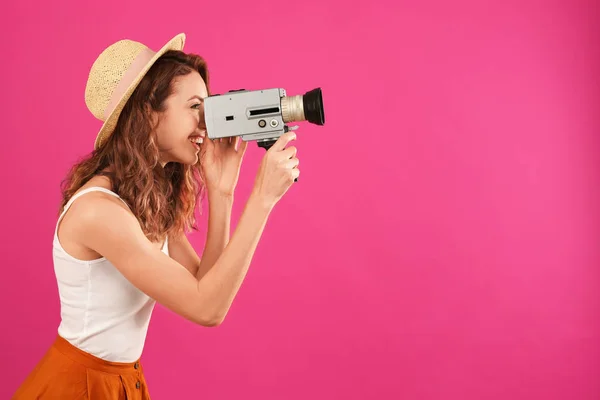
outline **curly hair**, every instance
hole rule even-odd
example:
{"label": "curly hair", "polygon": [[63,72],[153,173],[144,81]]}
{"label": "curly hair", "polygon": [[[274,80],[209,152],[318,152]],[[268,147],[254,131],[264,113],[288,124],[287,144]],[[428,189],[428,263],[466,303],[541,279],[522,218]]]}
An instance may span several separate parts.
{"label": "curly hair", "polygon": [[60,184],[62,196],[59,214],[73,194],[94,176],[98,175],[107,176],[110,180],[112,188],[128,205],[138,220],[144,233],[149,240],[154,242],[162,240],[164,236],[197,229],[194,212],[205,193],[204,179],[199,161],[194,166],[177,163],[169,163],[162,167],[160,163],[156,132],[152,112],[160,113],[166,111],[165,101],[173,92],[173,82],[175,78],[197,71],[204,80],[209,94],[209,76],[206,62],[201,56],[171,49],[158,59],[141,81],[126,104],[119,118],[114,132],[102,146],[74,164]]}

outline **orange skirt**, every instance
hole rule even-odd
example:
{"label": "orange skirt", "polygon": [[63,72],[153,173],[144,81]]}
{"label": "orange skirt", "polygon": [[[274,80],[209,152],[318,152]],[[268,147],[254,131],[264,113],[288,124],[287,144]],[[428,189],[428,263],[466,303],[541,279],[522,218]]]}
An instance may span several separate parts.
{"label": "orange skirt", "polygon": [[67,400],[78,399],[95,400],[99,399],[132,400],[149,400],[150,398],[140,362],[124,363],[106,361],[77,348],[63,338],[58,336],[53,344],[33,370],[26,378],[13,396],[12,400],[56,399]]}

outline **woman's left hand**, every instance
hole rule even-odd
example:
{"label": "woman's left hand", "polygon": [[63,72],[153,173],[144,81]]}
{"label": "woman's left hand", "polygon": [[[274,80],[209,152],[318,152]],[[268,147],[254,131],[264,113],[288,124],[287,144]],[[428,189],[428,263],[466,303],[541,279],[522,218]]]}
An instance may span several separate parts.
{"label": "woman's left hand", "polygon": [[200,158],[206,186],[208,191],[228,196],[233,195],[238,180],[241,165],[247,146],[247,142],[238,137],[231,137],[211,140],[206,136],[203,141]]}

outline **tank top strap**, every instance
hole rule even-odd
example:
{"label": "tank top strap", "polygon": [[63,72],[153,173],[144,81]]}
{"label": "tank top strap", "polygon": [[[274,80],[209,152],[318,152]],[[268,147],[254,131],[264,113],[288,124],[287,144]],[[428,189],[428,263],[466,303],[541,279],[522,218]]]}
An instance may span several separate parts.
{"label": "tank top strap", "polygon": [[58,226],[63,217],[75,200],[81,196],[87,193],[95,191],[100,191],[114,196],[118,198],[129,208],[129,205],[116,193],[106,188],[97,186],[93,186],[82,190],[73,195],[66,204],[63,209],[57,221],[55,229],[55,237],[58,231]]}

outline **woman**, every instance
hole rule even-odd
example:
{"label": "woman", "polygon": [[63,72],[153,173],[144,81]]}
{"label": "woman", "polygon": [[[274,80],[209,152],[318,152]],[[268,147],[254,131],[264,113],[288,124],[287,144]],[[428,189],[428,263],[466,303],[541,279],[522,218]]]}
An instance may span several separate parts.
{"label": "woman", "polygon": [[[61,321],[55,342],[16,392],[14,399],[150,399],[140,362],[148,324],[156,301],[185,318],[203,326],[218,326],[224,319],[245,276],[271,210],[292,184],[299,173],[295,146],[286,147],[296,136],[291,131],[283,135],[264,155],[252,191],[230,241],[230,219],[234,192],[247,143],[231,139],[209,140],[206,136],[202,100],[210,94],[207,66],[200,56],[183,53],[185,34],[179,34],[156,53],[136,41],[122,40],[104,50],[92,66],[86,88],[86,103],[91,112],[104,123],[97,137],[91,156],[73,167],[64,182],[63,198],[54,236],[53,257],[61,304]],[[183,233],[195,227],[194,214],[196,202],[207,194],[209,206],[207,242],[200,259]]]}

